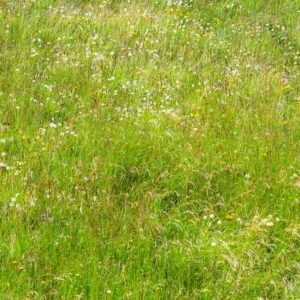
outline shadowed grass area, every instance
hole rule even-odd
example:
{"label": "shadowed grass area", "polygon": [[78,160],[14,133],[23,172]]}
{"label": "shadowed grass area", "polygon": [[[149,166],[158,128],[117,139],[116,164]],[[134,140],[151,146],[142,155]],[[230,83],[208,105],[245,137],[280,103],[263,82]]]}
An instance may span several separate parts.
{"label": "shadowed grass area", "polygon": [[268,1],[239,0],[235,1],[187,1],[183,0],[123,1],[11,0],[0,3],[0,298],[11,299],[298,299],[300,295],[300,219],[300,158],[299,154],[300,122],[300,23],[299,18],[300,2],[296,0]]}

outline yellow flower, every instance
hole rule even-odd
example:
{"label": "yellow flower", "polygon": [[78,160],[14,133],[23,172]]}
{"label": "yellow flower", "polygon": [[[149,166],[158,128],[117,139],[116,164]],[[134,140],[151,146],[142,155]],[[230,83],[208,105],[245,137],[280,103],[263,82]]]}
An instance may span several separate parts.
{"label": "yellow flower", "polygon": [[226,219],[231,220],[235,217],[235,213],[229,213],[231,214],[227,214]]}

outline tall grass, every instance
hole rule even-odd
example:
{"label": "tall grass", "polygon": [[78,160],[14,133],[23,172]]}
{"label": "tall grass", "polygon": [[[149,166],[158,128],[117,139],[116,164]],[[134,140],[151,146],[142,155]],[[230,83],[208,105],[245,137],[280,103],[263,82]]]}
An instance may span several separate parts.
{"label": "tall grass", "polygon": [[266,1],[243,0],[231,1],[166,1],[127,1],[7,0],[0,3],[0,299],[298,299],[300,295],[300,193],[299,119],[300,97],[300,25],[299,20],[300,2],[296,0]]}

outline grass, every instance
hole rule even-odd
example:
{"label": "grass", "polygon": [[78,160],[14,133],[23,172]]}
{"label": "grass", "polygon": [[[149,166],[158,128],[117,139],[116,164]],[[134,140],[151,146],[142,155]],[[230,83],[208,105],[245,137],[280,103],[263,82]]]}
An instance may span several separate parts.
{"label": "grass", "polygon": [[300,67],[300,4],[299,0],[261,1],[247,0],[141,1],[126,1],[9,0],[0,2],[0,282],[0,299],[300,299],[300,152]]}

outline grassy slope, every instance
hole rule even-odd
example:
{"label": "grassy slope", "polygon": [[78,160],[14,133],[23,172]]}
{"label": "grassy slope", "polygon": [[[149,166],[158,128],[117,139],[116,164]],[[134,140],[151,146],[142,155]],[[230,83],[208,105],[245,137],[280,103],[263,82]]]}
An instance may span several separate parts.
{"label": "grassy slope", "polygon": [[195,0],[191,3],[167,5],[167,1],[96,1],[12,0],[0,2],[0,163],[0,298],[127,299],[192,299],[276,299],[300,297],[300,206],[299,202],[300,170],[299,142],[300,60],[299,0],[261,1],[247,0],[225,1]]}

